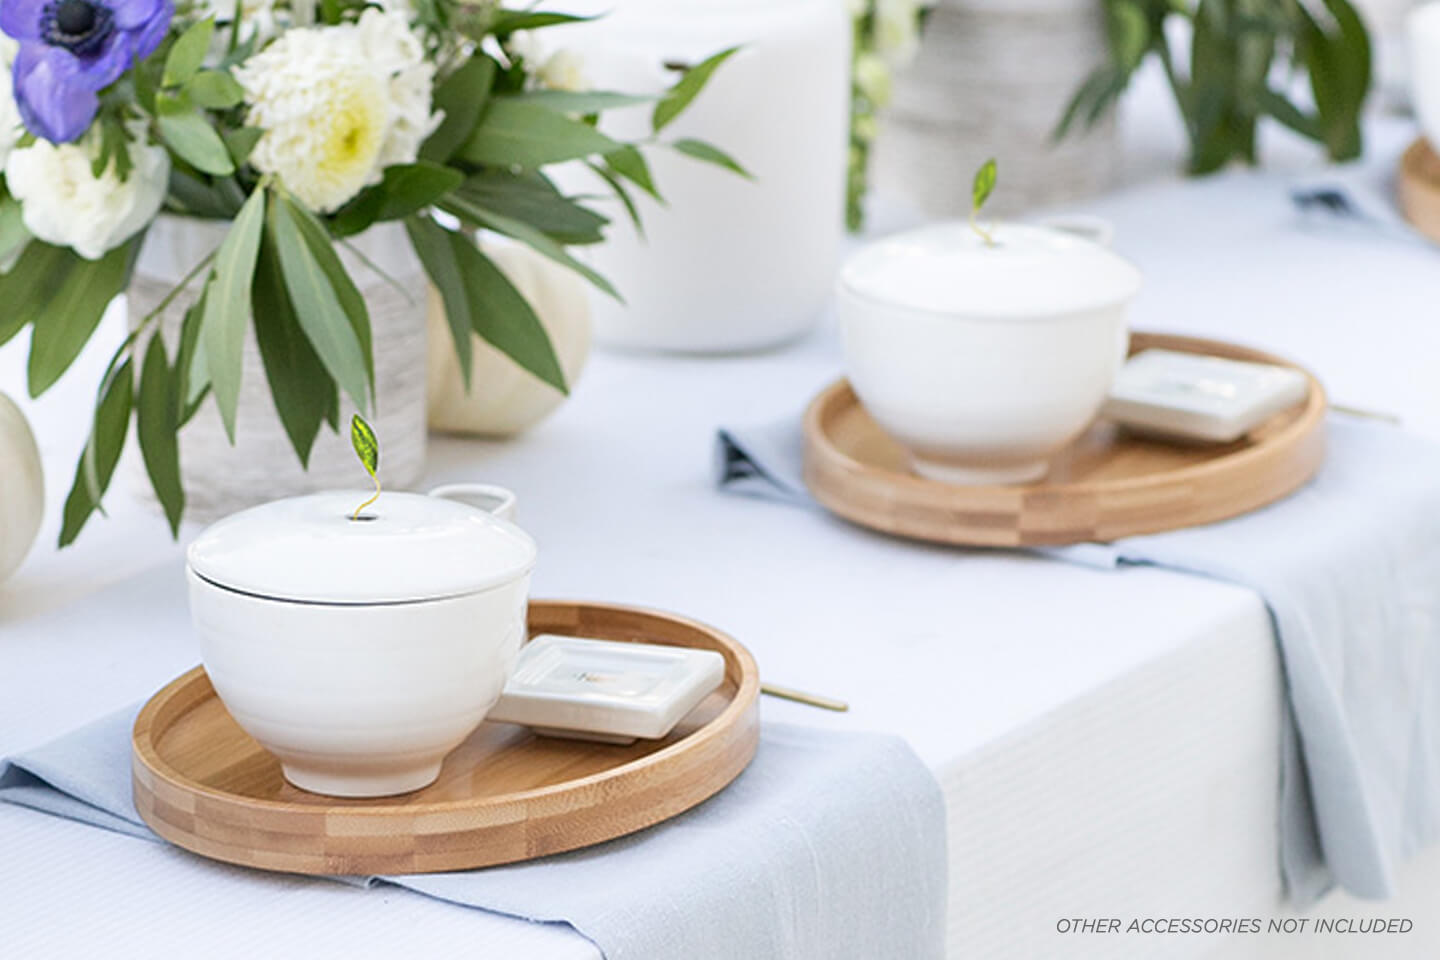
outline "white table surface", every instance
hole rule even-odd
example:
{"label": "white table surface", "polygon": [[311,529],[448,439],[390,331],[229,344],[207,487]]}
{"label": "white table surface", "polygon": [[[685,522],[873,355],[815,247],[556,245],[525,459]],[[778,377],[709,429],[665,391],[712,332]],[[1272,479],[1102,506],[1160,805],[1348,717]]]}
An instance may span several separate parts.
{"label": "white table surface", "polygon": [[[843,716],[767,700],[766,718],[900,732],[939,773],[1203,638],[1266,622],[1260,600],[1246,589],[1157,570],[1096,571],[1019,555],[933,548],[875,535],[816,512],[716,495],[707,473],[714,427],[793,412],[839,369],[838,347],[829,328],[783,352],[744,358],[689,359],[596,355],[568,405],[529,436],[508,444],[442,439],[433,442],[426,484],[479,478],[521,491],[520,520],[541,544],[534,594],[631,602],[677,610],[726,628],[753,649],[767,678],[847,699],[853,708]],[[1417,430],[1440,437],[1440,401],[1433,374],[1440,333],[1432,315],[1440,285],[1440,255],[1433,249],[1344,232],[1302,231],[1287,199],[1288,173],[1233,173],[1199,183],[1151,182],[1086,206],[1115,220],[1118,248],[1142,266],[1147,284],[1132,314],[1135,327],[1229,337],[1293,356],[1322,376],[1336,401],[1399,413]],[[594,948],[572,932],[441,905],[399,890],[358,892],[329,882],[259,875],[0,804],[0,937],[24,956],[85,956],[102,943],[110,956],[150,956],[168,947],[206,945],[212,956],[266,953],[363,956],[424,946],[484,956],[595,957]],[[50,505],[40,542],[16,576],[0,587],[0,755],[31,745],[147,694],[197,660],[179,603],[122,586],[100,597],[104,618],[63,612],[83,597],[159,564],[176,564],[191,527],[173,544],[160,520],[131,499],[126,466],[106,502],[111,517],[94,519],[74,547],[58,553],[53,545],[97,376],[121,327],[111,316],[70,375],[40,402],[22,402],[42,446]],[[21,399],[24,337],[0,350],[0,388]],[[1387,121],[1372,142],[1374,163],[1390,162],[1411,132]],[[1155,138],[1138,138],[1141,168]]]}

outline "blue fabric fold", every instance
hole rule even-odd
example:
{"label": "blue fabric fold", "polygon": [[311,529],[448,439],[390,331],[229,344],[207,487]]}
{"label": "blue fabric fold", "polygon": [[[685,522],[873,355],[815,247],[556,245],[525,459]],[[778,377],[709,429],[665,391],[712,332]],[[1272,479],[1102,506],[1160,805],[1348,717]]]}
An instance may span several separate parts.
{"label": "blue fabric fold", "polygon": [[[1280,829],[1281,872],[1290,898],[1303,906],[1337,883],[1356,896],[1381,899],[1393,895],[1395,865],[1440,837],[1440,447],[1392,426],[1334,417],[1327,424],[1327,459],[1313,480],[1296,494],[1269,507],[1221,523],[1104,543],[1039,550],[1061,560],[1104,568],[1144,563],[1242,585],[1259,592],[1270,611],[1287,683],[1288,721],[1283,725]],[[717,435],[714,478],[719,489],[793,503],[802,485],[799,417],[748,429],[726,428]],[[776,491],[766,490],[766,477],[779,478]]]}
{"label": "blue fabric fold", "polygon": [[[937,781],[906,743],[898,737],[766,724],[753,762],[728,788],[696,808],[650,829],[594,847],[523,863],[471,871],[337,880],[360,884],[392,883],[434,898],[541,922],[565,922],[596,944],[607,960],[725,960],[735,958],[942,960],[944,952],[947,867],[944,801]],[[138,705],[89,724],[50,743],[0,762],[0,800],[157,842],[136,813],[131,794],[130,742]]]}

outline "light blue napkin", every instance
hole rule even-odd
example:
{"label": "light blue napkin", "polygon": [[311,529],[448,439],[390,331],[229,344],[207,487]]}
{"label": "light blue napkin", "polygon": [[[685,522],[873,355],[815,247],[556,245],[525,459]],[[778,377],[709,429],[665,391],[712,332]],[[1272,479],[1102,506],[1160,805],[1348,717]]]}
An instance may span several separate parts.
{"label": "light blue napkin", "polygon": [[[524,863],[466,872],[355,879],[351,882],[390,882],[445,901],[537,921],[568,923],[598,946],[608,960],[726,960],[744,958],[941,960],[944,952],[947,860],[943,796],[932,774],[900,738],[766,724],[755,759],[734,783],[704,804],[656,827],[599,846]],[[41,747],[0,763],[0,799],[135,836],[158,840],[141,822],[131,801],[130,741],[137,706],[103,719]]]}
{"label": "light blue napkin", "polygon": [[[1327,460],[1311,483],[1288,499],[1248,515],[1208,526],[1043,552],[1068,561],[1114,568],[1127,563],[1161,566],[1247,586],[1262,595],[1271,613],[1285,670],[1290,711],[1282,746],[1280,847],[1282,873],[1291,899],[1308,905],[1337,881],[1354,895],[1377,899],[1392,896],[1395,864],[1440,837],[1440,447],[1387,425],[1333,418],[1327,425]],[[715,480],[722,490],[790,502],[808,501],[801,476],[802,439],[796,418],[751,430],[721,429],[716,440]]]}

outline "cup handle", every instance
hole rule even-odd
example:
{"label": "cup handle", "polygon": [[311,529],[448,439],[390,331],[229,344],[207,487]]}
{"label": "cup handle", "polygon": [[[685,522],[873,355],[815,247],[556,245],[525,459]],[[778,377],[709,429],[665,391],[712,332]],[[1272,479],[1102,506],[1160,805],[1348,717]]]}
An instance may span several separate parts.
{"label": "cup handle", "polygon": [[1058,215],[1041,218],[1035,221],[1038,225],[1078,236],[1108,248],[1113,246],[1115,231],[1113,223],[1106,218],[1089,214],[1073,214],[1069,215]]}
{"label": "cup handle", "polygon": [[475,483],[456,483],[439,486],[427,491],[428,496],[451,500],[466,504],[504,520],[513,521],[517,502],[517,496],[509,489],[498,485]]}

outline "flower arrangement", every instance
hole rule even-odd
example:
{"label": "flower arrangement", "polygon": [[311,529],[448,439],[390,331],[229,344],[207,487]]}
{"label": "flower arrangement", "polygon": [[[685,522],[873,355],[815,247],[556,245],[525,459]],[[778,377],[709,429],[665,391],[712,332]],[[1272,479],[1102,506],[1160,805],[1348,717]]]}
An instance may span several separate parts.
{"label": "flower arrangement", "polygon": [[[1359,158],[1363,146],[1359,118],[1371,84],[1371,45],[1364,21],[1347,0],[1107,0],[1111,61],[1097,69],[1076,92],[1057,127],[1056,137],[1063,137],[1078,124],[1091,125],[1115,105],[1135,71],[1148,57],[1155,56],[1164,68],[1190,142],[1189,173],[1199,175],[1217,171],[1235,159],[1253,165],[1257,162],[1256,128],[1264,116],[1323,146],[1332,161]],[[1297,105],[1284,88],[1299,75],[1308,75],[1311,105]],[[1188,24],[1189,51],[1176,50],[1181,35],[1166,31],[1167,25],[1182,21]]]}
{"label": "flower arrangement", "polygon": [[852,232],[860,230],[864,223],[863,201],[867,192],[870,150],[878,132],[876,113],[890,102],[894,72],[910,63],[918,53],[920,33],[928,8],[918,0],[848,0],[854,27],[850,140],[847,177],[846,224]]}
{"label": "flower arrangement", "polygon": [[[93,421],[64,510],[61,546],[72,541],[102,501],[133,419],[144,464],[174,532],[184,509],[176,432],[212,397],[233,443],[246,330],[253,325],[279,418],[302,465],[323,424],[337,431],[341,394],[362,411],[373,409],[374,373],[369,316],[335,249],[377,222],[399,221],[444,303],[460,365],[468,386],[472,330],[538,378],[565,391],[564,376],[536,313],[474,241],[479,229],[503,234],[578,272],[603,291],[619,296],[605,279],[573,257],[570,247],[602,242],[608,218],[555,188],[543,168],[574,160],[594,168],[633,219],[633,189],[657,195],[642,148],[664,147],[735,170],[740,165],[712,145],[693,140],[661,141],[662,131],[698,94],[732,49],[678,71],[675,83],[657,98],[586,89],[578,59],[562,50],[543,54],[534,32],[586,18],[534,9],[512,10],[482,0],[0,0],[0,166],[0,344],[29,326],[28,391],[38,397],[62,375],[93,334],[109,302],[127,288],[147,228],[162,212],[229,222],[224,238],[117,347],[99,386]],[[596,126],[602,111],[649,104],[652,133],[639,143],[614,140]],[[202,282],[171,349],[154,333],[158,316],[195,281]]]}

